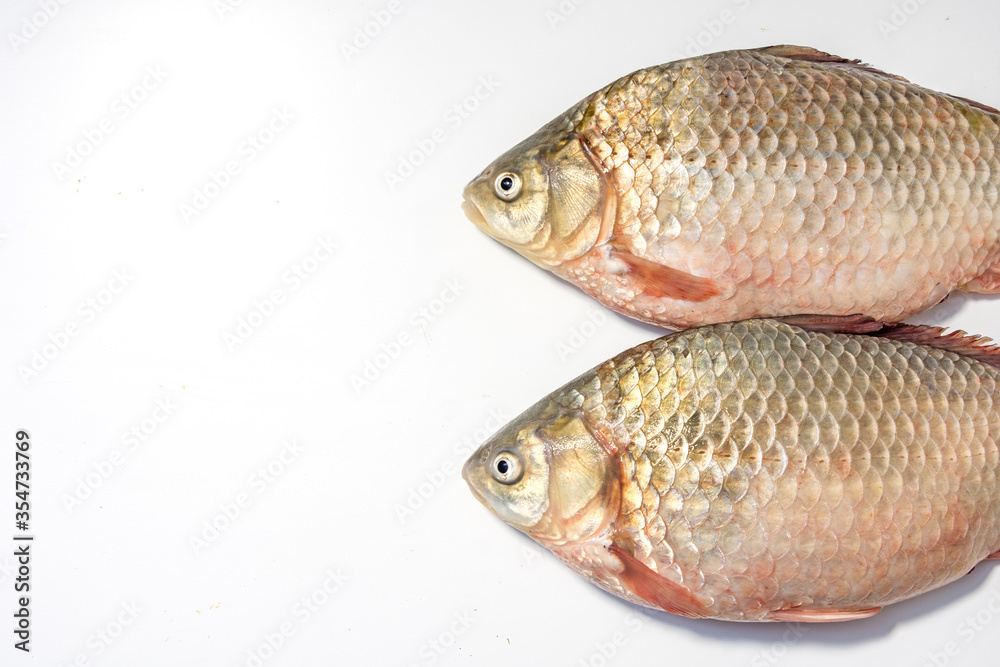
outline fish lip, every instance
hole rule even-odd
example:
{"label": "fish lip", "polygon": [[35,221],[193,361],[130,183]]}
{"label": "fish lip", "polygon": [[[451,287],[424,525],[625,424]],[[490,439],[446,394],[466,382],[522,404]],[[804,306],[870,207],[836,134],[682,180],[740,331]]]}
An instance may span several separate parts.
{"label": "fish lip", "polygon": [[485,497],[482,495],[472,482],[470,476],[470,472],[472,468],[475,457],[468,459],[464,465],[461,472],[461,476],[465,481],[471,492],[481,504],[486,505]]}
{"label": "fish lip", "polygon": [[469,471],[471,460],[472,459],[468,459],[465,463],[462,468],[461,473],[462,478],[466,481],[467,485],[470,482],[469,477]]}
{"label": "fish lip", "polygon": [[462,208],[467,218],[477,225],[481,229],[486,232],[490,230],[484,215],[477,205],[471,200],[467,191],[463,193],[463,199]]}

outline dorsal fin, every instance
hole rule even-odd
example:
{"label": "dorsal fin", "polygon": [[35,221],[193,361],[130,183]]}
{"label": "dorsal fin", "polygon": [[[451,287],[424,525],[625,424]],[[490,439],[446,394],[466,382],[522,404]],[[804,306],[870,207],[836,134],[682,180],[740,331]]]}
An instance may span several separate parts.
{"label": "dorsal fin", "polygon": [[774,45],[760,49],[760,51],[771,55],[793,59],[815,62],[837,63],[846,64],[860,64],[859,60],[851,60],[809,47],[786,44],[781,45]]}
{"label": "dorsal fin", "polygon": [[995,367],[1000,368],[1000,347],[989,338],[982,336],[968,334],[961,330],[947,332],[941,327],[922,325],[900,324],[886,324],[883,329],[869,335],[877,336],[899,341],[910,342],[950,351]]}
{"label": "dorsal fin", "polygon": [[862,62],[858,59],[847,59],[808,47],[792,45],[774,45],[760,50],[765,53],[780,57],[811,62],[837,64],[894,79],[906,83],[911,83],[903,77],[874,68]]}
{"label": "dorsal fin", "polygon": [[865,334],[880,330],[885,326],[885,322],[877,321],[866,315],[856,314],[844,316],[832,315],[797,314],[793,315],[780,316],[773,319],[784,323],[814,332],[831,333]]}
{"label": "dorsal fin", "polygon": [[[879,75],[906,83],[910,83],[906,78],[880,70],[864,63],[857,59],[847,59],[808,47],[792,45],[777,45],[761,49],[760,51],[774,56],[810,62],[836,64]],[[1000,110],[985,104],[960,96],[942,93],[951,98],[973,107],[989,113],[1000,114]]]}
{"label": "dorsal fin", "polygon": [[1000,114],[1000,110],[986,104],[963,97],[955,95],[947,94],[951,98],[958,100],[971,106],[990,113],[996,114]]}

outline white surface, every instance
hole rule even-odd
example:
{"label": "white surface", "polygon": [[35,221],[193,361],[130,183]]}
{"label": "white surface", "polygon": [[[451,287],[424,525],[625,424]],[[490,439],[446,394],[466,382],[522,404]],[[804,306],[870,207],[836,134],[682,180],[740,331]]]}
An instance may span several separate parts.
{"label": "white surface", "polygon": [[[39,2],[7,2],[0,13],[0,90],[0,285],[0,444],[0,665],[255,665],[340,664],[714,664],[753,665],[932,664],[992,665],[1000,647],[1000,573],[987,564],[948,588],[888,609],[867,622],[803,629],[650,616],[590,586],[476,503],[457,473],[471,444],[571,377],[658,332],[612,314],[477,231],[460,212],[460,188],[493,158],[585,95],[629,71],[690,53],[795,42],[866,61],[925,85],[996,105],[1000,102],[999,7],[994,3],[723,1],[686,4],[647,1],[627,10],[611,0],[483,3],[401,2],[391,20],[349,61],[341,48],[388,3],[242,2],[220,16],[220,2],[47,2],[58,10],[45,20]],[[22,427],[32,435],[32,654],[13,650],[13,440]],[[999,300],[958,297],[918,319],[1000,337]],[[240,169],[202,211],[186,221],[181,210],[231,160]],[[277,289],[282,300],[247,340],[233,347],[225,338]],[[53,165],[103,125],[111,131],[60,180]],[[384,177],[421,144],[434,151],[394,190]],[[398,355],[360,392],[351,380],[402,337]],[[19,373],[37,350],[54,356],[26,383]],[[243,143],[273,122],[272,141],[256,152]],[[60,349],[43,347],[75,323],[79,331]],[[14,47],[9,36],[44,21],[34,36]],[[205,522],[226,523],[225,508],[236,517],[211,541]],[[478,94],[463,118],[452,106]],[[331,257],[316,244],[327,237],[338,246]],[[294,267],[316,270],[296,283]]]}

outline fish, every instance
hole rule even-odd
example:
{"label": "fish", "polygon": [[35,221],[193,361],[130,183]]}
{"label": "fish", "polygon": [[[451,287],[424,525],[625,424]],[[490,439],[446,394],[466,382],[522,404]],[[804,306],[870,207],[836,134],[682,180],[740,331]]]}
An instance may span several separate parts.
{"label": "fish", "polygon": [[590,95],[496,159],[464,188],[463,208],[468,218],[489,236],[574,285],[616,312],[648,323],[678,329],[727,321],[790,315],[863,316],[897,323],[945,299],[951,292],[994,293],[1000,290],[1000,110],[967,99],[932,91],[863,64],[806,47],[783,45],[760,49],[719,52],[638,70]]}
{"label": "fish", "polygon": [[687,329],[637,346],[592,369],[541,400],[494,434],[465,462],[462,473],[473,495],[497,517],[531,537],[589,582],[632,603],[689,617],[741,621],[834,622],[868,618],[885,606],[946,585],[1000,550],[1000,349],[985,338],[919,325],[891,325],[866,335],[803,328],[778,320],[751,320]]}

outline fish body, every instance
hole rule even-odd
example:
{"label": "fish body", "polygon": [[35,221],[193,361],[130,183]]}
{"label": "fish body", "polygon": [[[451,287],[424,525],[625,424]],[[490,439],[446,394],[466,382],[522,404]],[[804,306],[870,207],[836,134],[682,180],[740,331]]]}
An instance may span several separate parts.
{"label": "fish body", "polygon": [[495,514],[541,543],[587,580],[631,602],[684,615],[740,621],[838,621],[870,616],[882,607],[951,582],[1000,549],[1000,377],[997,348],[982,348],[982,339],[941,337],[938,329],[902,326],[883,337],[813,332],[769,319],[706,326],[670,335],[626,351],[552,393],[500,430],[469,459],[462,472],[475,496]]}
{"label": "fish body", "polygon": [[1000,285],[1000,112],[987,106],[913,85],[904,79],[805,47],[783,46],[756,50],[721,52],[636,71],[589,96],[493,162],[465,188],[465,212],[484,232],[589,293],[611,309],[647,322],[680,328],[725,321],[796,314],[861,315],[895,323],[943,300],[951,291],[997,292]]}

